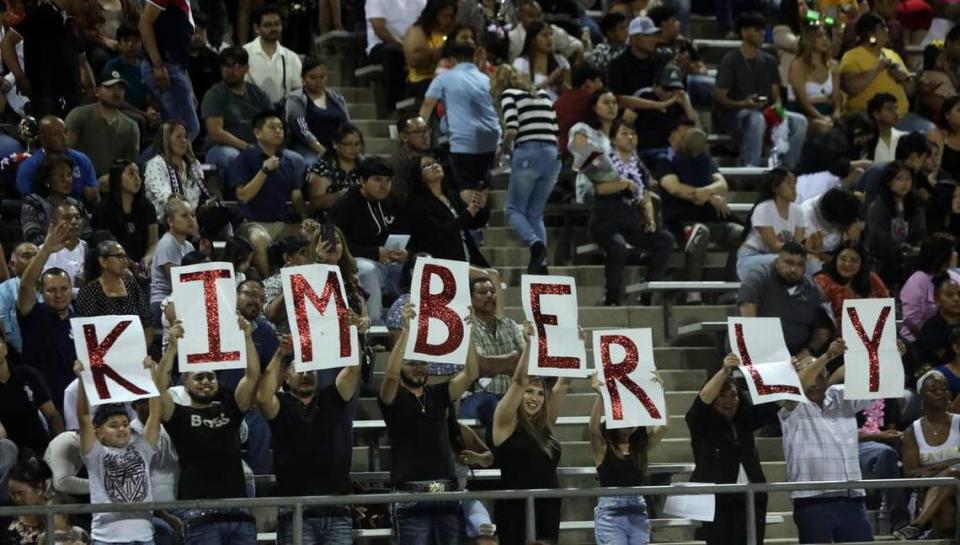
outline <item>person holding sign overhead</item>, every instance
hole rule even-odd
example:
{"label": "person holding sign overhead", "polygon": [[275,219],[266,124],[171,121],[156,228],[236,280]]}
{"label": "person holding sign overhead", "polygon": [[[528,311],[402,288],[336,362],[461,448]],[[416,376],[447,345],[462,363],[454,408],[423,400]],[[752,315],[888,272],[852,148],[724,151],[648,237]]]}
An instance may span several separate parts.
{"label": "person holding sign overhead", "polygon": [[[568,391],[571,378],[559,377],[551,391],[542,377],[528,377],[530,337],[533,333],[533,324],[524,323],[525,346],[516,366],[512,382],[494,412],[493,437],[495,458],[501,468],[501,480],[511,489],[560,488],[556,470],[561,454],[561,446],[551,430],[558,419],[560,404]],[[495,518],[502,545],[521,545],[526,543],[525,501],[499,500],[495,502]],[[559,499],[536,500],[536,539],[558,543],[561,503]]]}
{"label": "person holding sign overhead", "polygon": [[[166,365],[156,375],[156,385],[161,394],[162,418],[179,456],[181,471],[178,486],[178,500],[216,498],[238,498],[246,496],[239,431],[245,413],[253,406],[261,370],[250,322],[243,318],[238,319],[246,344],[246,372],[234,391],[221,387],[214,372],[208,371],[182,373],[182,381],[190,400],[189,405],[177,405],[168,389],[170,365]],[[238,508],[215,509],[188,509],[179,514],[184,526],[184,543],[190,543],[203,539],[216,539],[232,545],[256,545],[256,529],[254,517],[247,510]],[[178,343],[177,335],[170,335],[168,351],[174,351]]]}
{"label": "person holding sign overhead", "polygon": [[[753,408],[748,395],[740,389],[731,375],[740,364],[740,359],[734,354],[729,354],[724,358],[722,366],[701,389],[684,418],[690,431],[691,445],[696,465],[689,482],[726,484],[737,483],[766,483],[753,433],[754,429]],[[741,545],[746,543],[745,513],[746,509],[744,497],[738,494],[716,495],[714,522],[705,522],[698,537],[706,540],[707,545]],[[763,543],[766,525],[767,495],[759,492],[756,496],[756,529],[757,543]]]}
{"label": "person holding sign overhead", "polygon": [[[415,315],[414,305],[408,303],[403,312],[403,330],[390,355],[379,393],[379,406],[384,418],[391,445],[391,481],[397,490],[403,492],[439,492],[456,490],[458,486],[452,457],[447,415],[453,404],[479,376],[475,346],[472,337],[464,339],[470,345],[464,369],[445,384],[427,385],[428,373],[425,361],[403,361],[410,330],[410,324]],[[417,502],[393,505],[393,516],[397,542],[401,545],[433,543],[437,545],[457,545],[460,537],[460,506],[456,503]]]}
{"label": "person holding sign overhead", "polygon": [[[257,400],[264,417],[270,422],[274,443],[274,464],[279,496],[302,496],[345,495],[351,493],[350,470],[352,446],[330,440],[340,432],[342,418],[360,383],[360,364],[339,369],[335,382],[320,388],[317,371],[297,372],[293,362],[283,362],[293,351],[290,336],[284,336],[258,386]],[[352,521],[349,506],[332,506],[307,509],[304,514],[304,542],[340,545],[352,543]],[[280,511],[278,537],[281,544],[293,544],[291,510],[285,509]],[[284,391],[276,391],[282,372],[286,387]]]}
{"label": "person holding sign overhead", "polygon": [[[657,445],[667,430],[667,426],[657,426],[648,431],[646,427],[633,427],[610,429],[601,421],[604,406],[601,391],[602,386],[595,376],[592,382],[597,394],[590,416],[589,427],[591,448],[599,482],[601,487],[630,487],[643,485],[648,464],[648,451]],[[650,540],[650,524],[644,498],[640,495],[599,497],[594,516],[596,541],[601,544],[616,543],[628,543],[632,545],[646,545]]]}

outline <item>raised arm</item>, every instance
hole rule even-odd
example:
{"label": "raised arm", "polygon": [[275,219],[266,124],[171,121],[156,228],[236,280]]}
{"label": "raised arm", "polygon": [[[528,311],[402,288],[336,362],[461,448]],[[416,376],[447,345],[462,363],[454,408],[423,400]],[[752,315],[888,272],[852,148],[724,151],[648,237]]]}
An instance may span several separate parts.
{"label": "raised arm", "polygon": [[598,381],[595,374],[592,379],[592,384],[596,392],[595,401],[591,410],[589,422],[589,433],[591,449],[593,456],[594,465],[599,466],[602,462],[606,453],[606,443],[602,434],[601,425],[601,421],[603,413],[603,401],[600,388],[604,387]]}
{"label": "raised arm", "polygon": [[516,412],[523,399],[523,392],[528,380],[528,364],[530,348],[530,340],[532,325],[527,321],[523,327],[524,331],[525,345],[515,369],[513,380],[504,396],[497,404],[494,415],[493,437],[494,447],[501,444],[514,432],[517,422]]}
{"label": "raised arm", "polygon": [[169,388],[170,378],[174,360],[177,352],[179,340],[184,335],[182,324],[179,320],[175,320],[172,324],[169,330],[168,343],[167,347],[153,375],[153,380],[160,394],[158,402],[161,419],[164,423],[172,417],[175,407],[175,403],[169,392]]}
{"label": "raised arm", "polygon": [[243,412],[245,412],[254,405],[256,394],[257,384],[259,380],[261,372],[259,358],[252,336],[252,325],[249,321],[242,317],[238,317],[239,324],[244,334],[247,354],[245,374],[241,379],[238,384],[235,391],[235,401],[239,409]]}
{"label": "raised arm", "polygon": [[707,405],[712,404],[720,392],[725,382],[730,376],[735,368],[740,365],[740,360],[738,356],[732,353],[730,353],[725,356],[721,367],[702,388],[699,393],[699,397],[702,402]]}
{"label": "raised arm", "polygon": [[462,465],[485,467],[490,467],[494,461],[494,454],[473,429],[466,425],[460,424],[461,436],[462,434],[464,448],[459,455],[459,461]]}
{"label": "raised arm", "polygon": [[401,333],[391,352],[381,385],[379,395],[382,402],[386,405],[391,405],[396,397],[400,382],[401,367],[402,367],[406,345],[408,341],[410,325],[410,320],[415,317],[415,311],[412,304],[409,303],[403,307],[402,316],[402,326]]}
{"label": "raised arm", "polygon": [[[340,371],[337,376],[335,382],[339,395],[343,401],[350,401],[356,393],[361,377],[361,362],[362,356],[359,350],[357,356],[358,360],[357,365],[347,366]],[[365,318],[351,311],[350,316],[351,324],[357,326],[359,334],[362,334],[365,330]]]}
{"label": "raised arm", "polygon": [[468,342],[468,353],[465,368],[461,371],[448,382],[448,386],[450,399],[454,400],[459,399],[464,392],[479,378],[479,370],[478,361],[474,339],[476,324],[476,320],[471,311],[471,313],[467,320],[470,327],[469,337],[465,340]]}
{"label": "raised arm", "polygon": [[[150,397],[148,403],[149,414],[147,419],[144,423],[143,438],[151,447],[156,447],[159,439],[163,408],[161,395]],[[144,367],[150,371],[152,376],[160,372],[165,364],[156,362],[149,355],[143,360]],[[168,357],[166,351],[161,360]]]}
{"label": "raised arm", "polygon": [[843,339],[836,339],[831,343],[826,352],[819,357],[811,364],[797,371],[802,385],[805,388],[813,384],[829,362],[842,355],[846,350],[846,345]]}
{"label": "raised arm", "polygon": [[279,344],[257,386],[257,402],[261,412],[268,421],[274,419],[278,413],[280,408],[279,400],[276,395],[279,387],[280,375],[283,365],[283,358],[292,351],[292,338],[288,335],[283,335]]}
{"label": "raised arm", "polygon": [[45,264],[50,256],[61,249],[70,229],[68,222],[60,222],[51,226],[43,243],[38,252],[24,270],[18,293],[17,310],[21,316],[25,316],[31,312],[35,305],[38,282]]}
{"label": "raised arm", "polygon": [[73,369],[78,381],[77,408],[77,419],[78,417],[81,455],[85,455],[89,453],[92,448],[95,441],[97,441],[96,434],[91,415],[82,377],[83,365],[79,360],[75,360]]}

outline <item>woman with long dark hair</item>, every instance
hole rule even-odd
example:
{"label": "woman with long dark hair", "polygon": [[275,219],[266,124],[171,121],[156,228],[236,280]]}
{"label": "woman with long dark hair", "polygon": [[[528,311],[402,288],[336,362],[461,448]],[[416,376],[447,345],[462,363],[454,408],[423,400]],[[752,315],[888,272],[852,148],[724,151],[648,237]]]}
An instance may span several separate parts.
{"label": "woman with long dark hair", "polygon": [[363,154],[364,137],[361,131],[355,126],[349,123],[343,123],[334,135],[332,147],[327,149],[326,155],[309,169],[306,175],[307,185],[306,190],[312,211],[318,219],[323,219],[327,209],[331,207],[352,187],[359,186],[360,178],[357,170]]}
{"label": "woman with long dark hair", "polygon": [[833,252],[831,260],[824,264],[822,270],[813,277],[832,306],[835,321],[839,324],[844,300],[849,299],[874,298],[890,297],[889,291],[883,281],[872,269],[872,263],[862,244],[857,241],[845,241]]}
{"label": "woman with long dark hair", "polygon": [[751,271],[759,269],[775,260],[784,243],[789,242],[802,242],[805,237],[804,218],[799,206],[795,202],[797,193],[796,188],[796,178],[792,172],[783,168],[775,168],[768,173],[766,183],[760,193],[750,215],[750,220],[743,243],[737,255],[737,277],[743,281]]}
{"label": "woman with long dark hair", "polygon": [[564,57],[553,52],[553,29],[550,24],[538,21],[531,24],[526,30],[526,35],[521,53],[512,63],[513,67],[520,73],[526,75],[537,88],[546,90],[551,99],[555,101],[564,90],[570,88],[570,62]]}
{"label": "woman with long dark hair", "polygon": [[443,48],[457,13],[457,2],[453,0],[429,0],[417,20],[408,30],[403,39],[403,51],[408,69],[406,92],[408,97],[422,98],[434,76],[437,66],[443,55]]}
{"label": "woman with long dark hair", "polygon": [[[595,152],[609,155],[612,150],[612,144],[609,136],[613,121],[618,118],[619,108],[616,96],[610,91],[606,89],[601,89],[594,92],[591,96],[587,113],[585,120],[574,124],[569,131],[567,148],[574,156],[574,165],[575,169],[580,166],[577,162],[580,157],[588,157]],[[589,204],[593,202],[596,193],[593,179],[582,172],[578,172],[575,184],[575,199],[578,204]]]}
{"label": "woman with long dark hair", "polygon": [[948,235],[936,234],[927,238],[921,243],[915,271],[902,286],[899,295],[902,311],[903,323],[898,334],[907,342],[914,342],[924,323],[936,313],[935,299],[932,278],[942,273],[950,274],[955,280],[960,281],[960,277],[950,270],[957,267],[957,252],[955,248],[955,239]]}
{"label": "woman with long dark hair", "polygon": [[[600,487],[630,487],[643,485],[648,467],[648,451],[657,445],[667,430],[667,426],[657,426],[650,429],[643,427],[633,427],[610,429],[600,420],[603,413],[602,385],[594,378],[594,389],[598,392],[590,415],[589,428],[591,449]],[[600,496],[594,514],[596,544],[620,543],[634,545],[646,545],[650,540],[650,524],[645,501],[642,495]]]}
{"label": "woman with long dark hair", "polygon": [[843,104],[843,94],[839,92],[840,84],[839,64],[832,58],[830,38],[822,24],[804,26],[796,58],[790,62],[787,73],[789,96],[788,108],[807,116],[815,133],[823,133],[831,129],[838,118]]}
{"label": "woman with long dark hair", "polygon": [[[524,323],[525,348],[519,359],[509,389],[496,406],[492,434],[495,457],[501,469],[502,480],[515,489],[559,488],[557,469],[562,447],[552,431],[559,414],[559,407],[569,388],[570,378],[559,378],[551,390],[543,378],[528,376],[528,361],[532,324]],[[497,500],[495,504],[495,518],[501,545],[522,545],[526,543],[525,502],[521,500]],[[535,539],[558,543],[561,503],[560,499],[544,499],[535,501],[536,519]]]}
{"label": "woman with long dark hair", "polygon": [[109,172],[108,197],[99,202],[94,211],[92,219],[92,229],[109,231],[126,250],[131,263],[131,269],[139,275],[149,276],[150,264],[159,237],[157,219],[154,207],[146,198],[144,187],[138,166],[132,161],[121,159],[114,162]]}
{"label": "woman with long dark hair", "polygon": [[880,186],[878,195],[867,209],[865,227],[865,239],[866,247],[876,261],[878,274],[888,286],[901,286],[913,269],[919,250],[920,241],[927,235],[924,211],[913,190],[913,172],[903,161],[894,161],[887,165],[881,173],[879,182]]}

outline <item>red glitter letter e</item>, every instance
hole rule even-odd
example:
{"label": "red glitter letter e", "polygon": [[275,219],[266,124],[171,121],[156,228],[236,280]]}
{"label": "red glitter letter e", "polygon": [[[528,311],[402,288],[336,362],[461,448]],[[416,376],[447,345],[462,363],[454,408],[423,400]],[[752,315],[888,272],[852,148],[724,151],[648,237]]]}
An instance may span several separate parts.
{"label": "red glitter letter e", "polygon": [[540,299],[541,295],[571,295],[572,291],[570,285],[560,284],[530,283],[530,298],[531,308],[537,333],[538,347],[538,360],[540,368],[579,369],[580,361],[574,357],[557,357],[549,355],[544,325],[558,325],[558,319],[556,315],[546,314],[541,313]]}
{"label": "red glitter letter e", "polygon": [[[620,335],[602,335],[600,339],[601,360],[603,367],[606,387],[610,396],[613,420],[623,420],[623,408],[616,383],[618,380],[632,393],[636,396],[652,418],[657,419],[662,418],[655,404],[641,387],[627,376],[635,370],[639,362],[638,349],[634,342],[628,337]],[[611,361],[610,348],[611,344],[617,344],[624,348],[626,355],[622,362],[615,364]]]}
{"label": "red glitter letter e", "polygon": [[230,270],[224,269],[219,269],[180,274],[180,282],[202,281],[204,308],[207,324],[208,352],[186,355],[187,364],[196,363],[204,363],[234,361],[240,361],[240,351],[221,352],[221,342],[219,324],[219,307],[216,290],[216,281],[223,278],[231,278]]}

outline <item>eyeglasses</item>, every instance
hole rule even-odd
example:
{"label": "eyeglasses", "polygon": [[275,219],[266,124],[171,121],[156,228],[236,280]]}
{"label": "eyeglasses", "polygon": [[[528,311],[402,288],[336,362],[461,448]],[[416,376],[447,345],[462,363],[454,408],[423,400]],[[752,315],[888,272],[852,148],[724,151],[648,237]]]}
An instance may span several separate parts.
{"label": "eyeglasses", "polygon": [[128,255],[124,253],[115,253],[113,254],[105,254],[101,257],[108,258],[116,258],[124,260],[128,259]]}
{"label": "eyeglasses", "polygon": [[243,290],[237,293],[250,298],[255,299],[262,301],[265,300],[265,294],[260,292],[253,291],[247,290]]}

